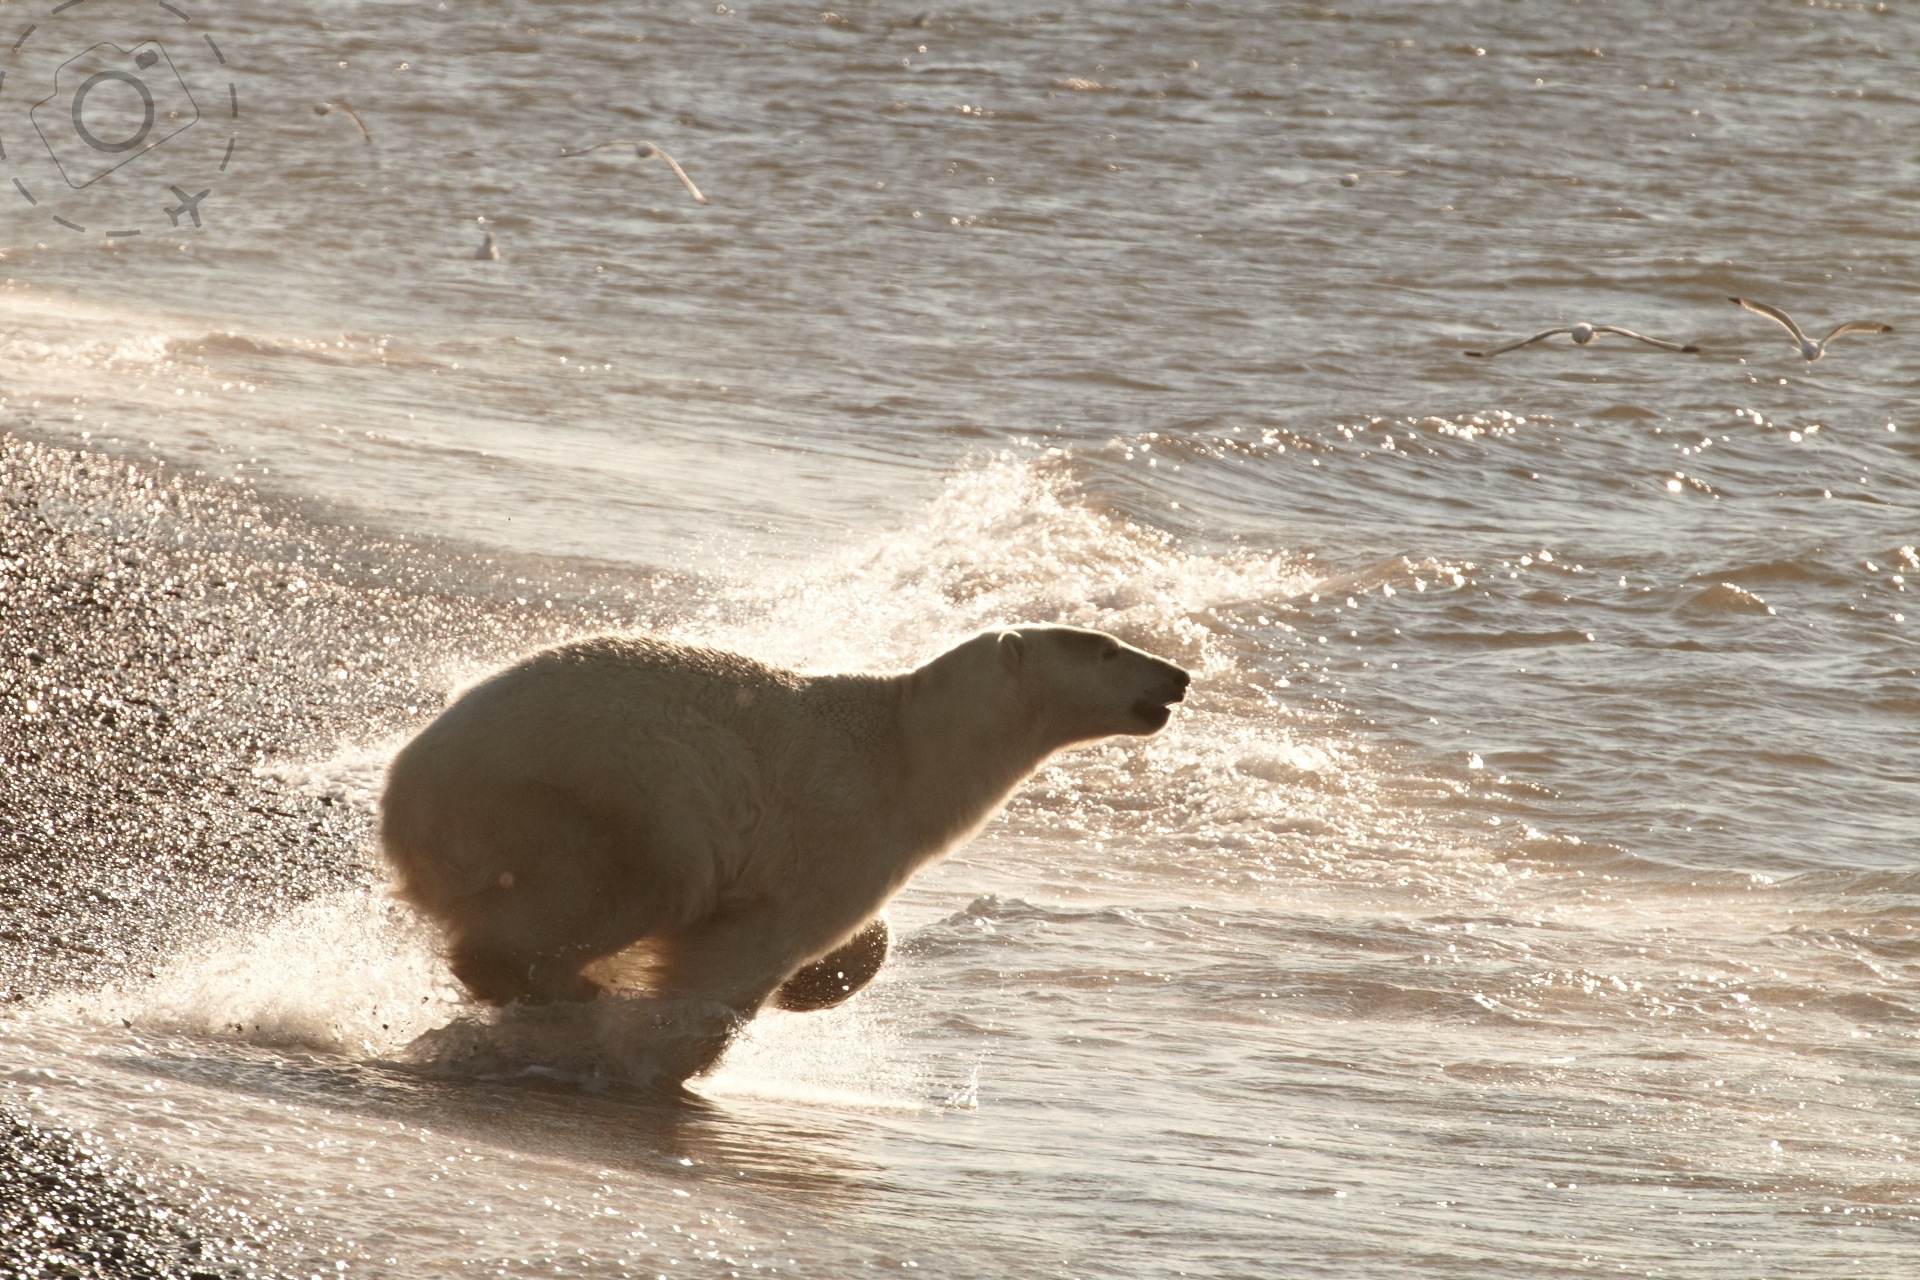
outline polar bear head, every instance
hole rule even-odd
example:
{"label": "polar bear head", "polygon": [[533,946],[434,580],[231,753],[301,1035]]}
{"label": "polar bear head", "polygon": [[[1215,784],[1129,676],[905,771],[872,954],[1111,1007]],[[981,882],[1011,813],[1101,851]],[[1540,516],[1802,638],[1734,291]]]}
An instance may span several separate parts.
{"label": "polar bear head", "polygon": [[994,642],[1001,669],[1021,686],[1024,704],[1039,711],[1061,745],[1114,735],[1149,735],[1167,725],[1173,703],[1183,700],[1191,678],[1186,671],[1102,632],[1067,626],[1024,626],[997,632]]}

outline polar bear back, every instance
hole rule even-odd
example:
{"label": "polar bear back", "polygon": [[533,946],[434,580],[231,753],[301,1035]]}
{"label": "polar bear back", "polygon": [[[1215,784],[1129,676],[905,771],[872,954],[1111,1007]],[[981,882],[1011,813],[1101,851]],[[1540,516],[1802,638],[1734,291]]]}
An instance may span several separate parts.
{"label": "polar bear back", "polygon": [[[599,637],[538,652],[467,690],[394,759],[383,804],[383,841],[401,876],[402,893],[430,910],[447,899],[477,892],[504,875],[523,879],[539,870],[521,864],[540,857],[537,832],[526,842],[486,837],[512,826],[537,796],[601,817],[610,839],[630,861],[624,870],[672,890],[660,911],[668,920],[697,917],[722,887],[748,879],[752,863],[792,856],[794,806],[820,820],[823,800],[847,803],[850,786],[872,778],[873,746],[884,736],[876,699],[859,697],[861,677],[807,678],[733,654],[643,637]],[[448,825],[477,828],[465,841],[436,838]]]}

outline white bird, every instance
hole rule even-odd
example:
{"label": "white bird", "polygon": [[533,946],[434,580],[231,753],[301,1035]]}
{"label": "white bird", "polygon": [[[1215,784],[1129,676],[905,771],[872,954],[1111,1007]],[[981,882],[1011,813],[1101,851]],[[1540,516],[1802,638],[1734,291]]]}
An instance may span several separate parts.
{"label": "white bird", "polygon": [[659,158],[667,163],[695,201],[703,205],[708,203],[707,199],[673,157],[650,142],[632,142],[614,141],[576,150],[571,150],[563,147],[561,153],[563,157],[574,157],[611,147],[632,147],[637,157],[642,160]]}
{"label": "white bird", "polygon": [[1788,331],[1806,360],[1812,362],[1821,359],[1828,344],[1837,337],[1853,333],[1876,334],[1893,334],[1892,326],[1876,321],[1851,321],[1839,324],[1818,341],[1811,340],[1790,316],[1774,306],[1731,296],[1729,300],[1752,312],[1774,320]]}
{"label": "white bird", "polygon": [[371,136],[359,114],[349,105],[345,103],[323,102],[312,107],[316,116],[325,116],[334,110],[339,110],[348,116],[359,130],[368,145],[372,144]]}
{"label": "white bird", "polygon": [[501,260],[501,254],[493,236],[490,231],[483,231],[484,238],[482,243],[475,251],[473,255],[475,260],[497,261]]}
{"label": "white bird", "polygon": [[1484,351],[1465,351],[1466,355],[1474,357],[1490,357],[1520,348],[1560,334],[1568,334],[1576,345],[1587,345],[1599,334],[1612,334],[1630,338],[1665,350],[1694,353],[1700,349],[1693,345],[1676,343],[1643,335],[1620,327],[1582,323],[1566,327],[1550,329],[1524,339]]}

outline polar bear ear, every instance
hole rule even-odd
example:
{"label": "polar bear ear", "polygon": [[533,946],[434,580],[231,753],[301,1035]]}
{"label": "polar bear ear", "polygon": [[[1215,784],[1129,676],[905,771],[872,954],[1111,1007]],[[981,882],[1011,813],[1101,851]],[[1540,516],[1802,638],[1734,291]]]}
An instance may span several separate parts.
{"label": "polar bear ear", "polygon": [[1024,661],[1026,644],[1025,638],[1018,631],[1008,630],[1000,633],[998,640],[998,650],[1003,666],[1010,670],[1018,669]]}

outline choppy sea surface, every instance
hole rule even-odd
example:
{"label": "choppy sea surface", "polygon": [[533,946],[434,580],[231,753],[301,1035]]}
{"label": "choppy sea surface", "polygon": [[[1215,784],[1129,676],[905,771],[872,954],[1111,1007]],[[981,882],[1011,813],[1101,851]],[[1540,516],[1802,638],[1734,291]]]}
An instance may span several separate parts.
{"label": "choppy sea surface", "polygon": [[[605,1084],[619,1036],[468,1077],[420,1069],[408,1046],[463,1012],[429,933],[379,891],[302,895],[267,929],[213,935],[154,979],[65,995],[0,1019],[0,1098],[155,1166],[186,1168],[287,1224],[287,1266],[372,1275],[1490,1276],[1912,1276],[1920,1250],[1920,421],[1919,12],[1897,3],[1019,4],[375,3],[198,6],[240,88],[236,149],[196,231],[109,239],[0,203],[0,416],[18,432],[244,481],[269,502],[464,556],[517,556],[528,610],[571,568],[635,582],[631,623],[810,669],[901,668],[1001,622],[1099,626],[1193,668],[1195,690],[1166,733],[1058,757],[980,838],[914,882],[891,910],[898,950],[876,984],[840,1011],[764,1017],[685,1105]],[[303,777],[366,810],[395,737],[373,733],[303,765]],[[1871,317],[1896,335],[1843,338],[1815,365],[1728,294],[1782,304],[1813,328]],[[1583,319],[1700,345],[1699,355],[1561,338],[1485,361],[1462,352]],[[696,205],[661,161],[559,152],[615,138],[671,151],[712,202]],[[138,13],[1,3],[6,24],[129,21]],[[0,83],[5,119],[23,112],[25,71]]]}

